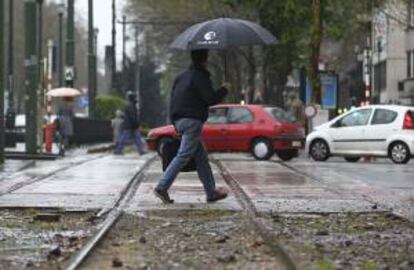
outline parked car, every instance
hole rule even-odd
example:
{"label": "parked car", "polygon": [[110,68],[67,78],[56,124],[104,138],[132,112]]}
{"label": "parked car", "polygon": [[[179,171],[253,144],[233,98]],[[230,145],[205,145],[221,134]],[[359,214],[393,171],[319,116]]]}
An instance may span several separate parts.
{"label": "parked car", "polygon": [[330,121],[318,127],[306,137],[306,151],[315,161],[325,161],[331,156],[344,156],[348,162],[357,162],[361,156],[366,156],[389,157],[394,163],[401,164],[407,163],[414,154],[414,107],[391,105],[374,105],[363,107],[353,110]]}
{"label": "parked car", "polygon": [[[305,138],[304,129],[292,116],[280,108],[256,105],[224,104],[211,107],[209,111],[209,115],[202,132],[203,140],[208,151],[229,152],[250,152],[257,160],[268,160],[275,152],[282,160],[286,161],[298,156],[298,150],[304,147]],[[148,134],[147,142],[149,149],[156,150],[161,154],[163,144],[177,135],[173,126],[169,125],[150,130]]]}

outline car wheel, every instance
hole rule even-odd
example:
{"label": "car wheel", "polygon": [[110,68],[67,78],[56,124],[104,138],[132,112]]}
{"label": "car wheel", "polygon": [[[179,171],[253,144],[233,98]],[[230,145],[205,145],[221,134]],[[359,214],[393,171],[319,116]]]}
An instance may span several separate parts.
{"label": "car wheel", "polygon": [[311,157],[316,161],[325,161],[329,158],[330,152],[328,144],[323,140],[320,139],[313,141],[312,144],[311,143],[309,151]]}
{"label": "car wheel", "polygon": [[172,140],[172,138],[168,137],[162,137],[162,138],[158,140],[157,147],[157,152],[159,156],[162,156],[162,150],[165,144],[166,143]]}
{"label": "car wheel", "polygon": [[410,152],[408,146],[403,142],[394,142],[390,147],[389,152],[389,156],[392,161],[397,164],[407,164],[410,159]]}
{"label": "car wheel", "polygon": [[359,161],[360,159],[360,157],[345,157],[344,159],[348,162],[355,163]]}
{"label": "car wheel", "polygon": [[298,150],[284,150],[280,151],[276,151],[277,156],[282,160],[284,161],[288,161],[298,156]]}
{"label": "car wheel", "polygon": [[273,151],[272,146],[269,140],[264,138],[260,138],[262,139],[257,139],[253,141],[251,148],[251,152],[255,159],[260,160],[266,160],[270,159],[273,154]]}

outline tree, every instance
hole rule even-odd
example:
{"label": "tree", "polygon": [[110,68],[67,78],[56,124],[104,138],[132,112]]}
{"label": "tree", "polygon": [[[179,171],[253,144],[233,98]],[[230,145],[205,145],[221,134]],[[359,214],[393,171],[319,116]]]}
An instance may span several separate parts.
{"label": "tree", "polygon": [[[263,88],[263,102],[283,106],[283,93],[288,77],[294,69],[305,67],[314,84],[314,89],[319,89],[317,68],[321,54],[326,54],[324,44],[338,44],[345,47],[356,40],[352,36],[357,32],[366,31],[367,18],[371,16],[373,9],[383,4],[384,0],[361,1],[357,0],[286,0],[282,1],[266,0],[227,0],[223,1],[215,0],[200,1],[182,0],[162,0],[158,1],[142,0],[140,1],[129,1],[129,10],[139,18],[155,21],[189,21],[185,24],[163,24],[152,26],[147,38],[153,45],[154,57],[159,59],[154,63],[161,63],[168,66],[167,70],[172,71],[182,67],[183,56],[171,53],[168,49],[168,45],[176,35],[195,21],[224,16],[245,18],[257,22],[272,32],[280,40],[277,46],[250,49],[240,48],[229,53],[233,56],[229,64],[231,80],[237,91],[247,89],[249,101],[254,95],[254,89]],[[221,78],[222,70],[219,55],[214,55],[212,59],[213,78],[218,82]],[[349,51],[348,54],[338,58],[327,59],[340,68],[341,61],[349,58]],[[234,92],[232,99],[236,100],[240,93]],[[319,102],[320,92],[316,90],[317,97],[314,101]],[[261,81],[255,80],[258,73]]]}
{"label": "tree", "polygon": [[[14,72],[15,80],[14,95],[16,107],[16,111],[21,114],[24,110],[25,97],[24,90],[24,84],[25,80],[24,75],[24,23],[14,23]],[[77,20],[75,23],[75,39],[77,44],[76,49],[76,53],[77,55],[75,64],[77,72],[77,87],[81,88],[87,85],[87,52],[86,31],[81,20]],[[42,48],[43,56],[47,56],[47,43],[49,39],[53,40],[54,44],[58,44],[58,25],[56,22],[58,15],[58,5],[53,1],[45,1],[43,8],[43,35]],[[22,18],[24,1],[14,1],[14,19]],[[8,29],[9,22],[7,20],[4,25],[5,29]],[[54,86],[57,82],[57,73],[54,76]],[[5,10],[8,10],[8,1],[5,1]]]}

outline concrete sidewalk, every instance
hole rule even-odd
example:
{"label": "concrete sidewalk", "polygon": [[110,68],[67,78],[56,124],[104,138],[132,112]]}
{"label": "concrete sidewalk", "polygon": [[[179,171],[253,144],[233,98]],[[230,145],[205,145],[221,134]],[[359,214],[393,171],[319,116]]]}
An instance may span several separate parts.
{"label": "concrete sidewalk", "polygon": [[45,162],[24,171],[0,182],[0,192],[4,192],[14,186],[18,185],[37,177],[40,180],[29,185],[24,186],[11,193],[0,196],[0,207],[32,207],[90,209],[99,209],[111,207],[116,200],[122,190],[145,162],[154,155],[152,154],[145,155],[141,157],[132,154],[123,156],[103,155],[81,155],[76,157],[68,158],[52,162]]}

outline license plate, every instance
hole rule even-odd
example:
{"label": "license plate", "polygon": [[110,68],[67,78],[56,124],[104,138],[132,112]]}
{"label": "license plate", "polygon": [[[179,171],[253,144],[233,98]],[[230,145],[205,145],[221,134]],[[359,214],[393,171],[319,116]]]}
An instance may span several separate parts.
{"label": "license plate", "polygon": [[302,145],[303,144],[299,141],[293,141],[292,144],[293,147],[301,147]]}

